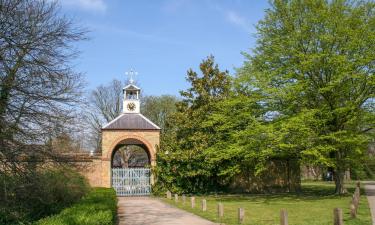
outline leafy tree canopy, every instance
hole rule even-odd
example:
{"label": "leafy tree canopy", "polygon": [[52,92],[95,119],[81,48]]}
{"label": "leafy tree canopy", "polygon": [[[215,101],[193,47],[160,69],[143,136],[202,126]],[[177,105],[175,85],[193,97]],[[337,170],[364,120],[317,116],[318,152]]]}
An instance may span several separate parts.
{"label": "leafy tree canopy", "polygon": [[245,53],[247,60],[239,72],[239,83],[246,87],[260,90],[265,97],[264,101],[270,112],[276,112],[273,118],[278,133],[277,148],[281,151],[292,153],[307,161],[333,167],[337,194],[345,191],[343,184],[344,172],[356,163],[364,155],[369,139],[367,131],[373,127],[375,84],[374,73],[375,45],[375,3],[371,1],[363,1],[355,2],[342,0],[334,1],[317,0],[291,1],[276,0],[272,2],[272,6],[266,13],[266,17],[257,25],[258,35],[257,45],[252,54]]}
{"label": "leafy tree canopy", "polygon": [[159,154],[158,171],[160,182],[167,184],[165,185],[181,188],[184,190],[195,191],[205,190],[216,181],[209,179],[213,176],[212,169],[212,165],[208,163],[205,150],[215,142],[215,137],[214,132],[211,127],[204,124],[207,119],[216,109],[216,104],[228,97],[230,90],[230,79],[228,71],[220,71],[218,66],[214,61],[214,57],[210,56],[200,64],[201,75],[190,69],[187,73],[187,81],[192,85],[189,89],[180,92],[182,97],[181,101],[177,103],[177,111],[168,120],[167,125],[168,131],[162,137],[161,149],[164,151]]}

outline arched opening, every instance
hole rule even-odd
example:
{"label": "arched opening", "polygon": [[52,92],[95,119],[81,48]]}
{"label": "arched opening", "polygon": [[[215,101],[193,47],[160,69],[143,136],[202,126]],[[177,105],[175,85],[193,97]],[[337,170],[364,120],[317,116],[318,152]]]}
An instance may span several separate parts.
{"label": "arched opening", "polygon": [[113,150],[111,158],[111,163],[112,171],[111,175],[112,179],[112,187],[116,190],[117,195],[122,196],[130,196],[149,195],[151,191],[151,187],[150,183],[151,173],[150,167],[151,163],[151,157],[150,152],[146,144],[139,140],[134,138],[128,138],[123,140],[116,145]]}
{"label": "arched opening", "polygon": [[114,168],[149,168],[151,160],[150,153],[146,145],[140,141],[136,139],[125,139],[116,145],[115,149],[112,153],[111,167]]}

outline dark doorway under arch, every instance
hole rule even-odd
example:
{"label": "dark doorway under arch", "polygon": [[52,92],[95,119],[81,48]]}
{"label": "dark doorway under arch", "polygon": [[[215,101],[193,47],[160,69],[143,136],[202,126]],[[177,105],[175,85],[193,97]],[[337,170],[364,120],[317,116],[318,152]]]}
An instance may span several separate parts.
{"label": "dark doorway under arch", "polygon": [[145,144],[135,139],[126,139],[118,144],[113,152],[111,164],[112,168],[150,168],[150,157],[149,152]]}

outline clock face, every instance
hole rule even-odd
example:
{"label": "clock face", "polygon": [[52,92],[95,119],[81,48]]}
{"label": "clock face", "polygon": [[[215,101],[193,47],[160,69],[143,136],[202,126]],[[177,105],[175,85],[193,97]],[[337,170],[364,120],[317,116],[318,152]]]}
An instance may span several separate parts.
{"label": "clock face", "polygon": [[131,102],[132,103],[127,104],[127,109],[130,111],[134,111],[136,107],[135,103]]}

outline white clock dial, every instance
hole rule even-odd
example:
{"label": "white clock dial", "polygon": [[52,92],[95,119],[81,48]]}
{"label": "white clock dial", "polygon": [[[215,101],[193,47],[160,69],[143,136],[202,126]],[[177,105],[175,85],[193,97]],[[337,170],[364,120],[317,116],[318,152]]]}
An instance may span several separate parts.
{"label": "white clock dial", "polygon": [[127,104],[127,109],[130,111],[134,111],[136,107],[135,103],[132,102]]}

